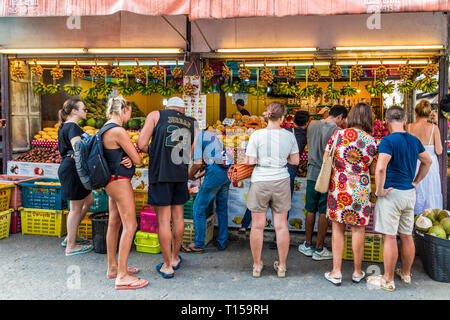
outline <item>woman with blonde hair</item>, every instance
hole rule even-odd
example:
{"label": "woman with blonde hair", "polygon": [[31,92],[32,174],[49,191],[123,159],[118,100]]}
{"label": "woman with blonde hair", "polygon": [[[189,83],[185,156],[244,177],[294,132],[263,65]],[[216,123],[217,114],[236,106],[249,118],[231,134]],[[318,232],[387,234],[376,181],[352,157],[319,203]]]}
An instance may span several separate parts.
{"label": "woman with blonde hair", "polygon": [[81,140],[84,131],[79,127],[78,122],[82,119],[86,119],[86,108],[82,101],[78,99],[69,99],[64,102],[63,107],[59,111],[58,149],[62,160],[58,170],[58,175],[61,185],[63,201],[70,201],[70,210],[67,219],[67,237],[62,241],[61,245],[66,247],[65,254],[67,256],[86,253],[93,249],[88,240],[82,239],[77,240],[78,229],[81,221],[84,217],[94,201],[92,191],[85,189],[78,175],[75,164],[73,147],[77,141]]}
{"label": "woman with blonde hair", "polygon": [[282,129],[281,125],[287,112],[286,106],[279,102],[273,102],[268,105],[264,115],[269,120],[266,128],[254,132],[251,136],[247,147],[245,164],[256,164],[251,177],[251,183],[247,200],[247,207],[252,213],[252,225],[250,235],[250,243],[253,259],[253,277],[259,277],[263,267],[261,256],[263,241],[263,234],[266,221],[266,214],[269,207],[271,208],[276,237],[279,260],[274,262],[274,267],[279,277],[285,277],[286,269],[286,263],[289,247],[289,232],[287,224],[287,216],[291,206],[290,176],[286,164],[299,165],[299,151],[295,136],[292,132]]}
{"label": "woman with blonde hair", "polygon": [[[134,198],[134,194],[131,183],[135,170],[134,165],[141,164],[141,159],[125,129],[121,126],[131,118],[131,107],[123,97],[119,96],[108,101],[106,114],[109,119],[103,127],[107,130],[103,133],[102,138],[104,149],[104,155],[112,175],[110,182],[106,185],[105,189],[109,197],[109,217],[107,235],[107,251],[108,263],[107,278],[116,278],[115,283],[115,289],[136,289],[144,287],[148,285],[148,281],[131,276],[140,271],[136,268],[127,268],[129,254],[134,236],[137,226]],[[122,232],[118,249],[118,261],[117,258],[117,247],[119,230],[122,225]]]}
{"label": "woman with blonde hair", "polygon": [[[418,215],[428,208],[439,209],[443,209],[443,199],[441,189],[441,184],[439,170],[438,155],[442,154],[443,150],[439,129],[436,125],[428,122],[431,112],[431,106],[429,102],[425,100],[423,100],[415,107],[416,121],[408,125],[407,130],[409,133],[417,137],[422,143],[432,160],[432,164],[427,175],[416,187],[416,202],[413,214]],[[417,171],[419,167],[417,166]]]}

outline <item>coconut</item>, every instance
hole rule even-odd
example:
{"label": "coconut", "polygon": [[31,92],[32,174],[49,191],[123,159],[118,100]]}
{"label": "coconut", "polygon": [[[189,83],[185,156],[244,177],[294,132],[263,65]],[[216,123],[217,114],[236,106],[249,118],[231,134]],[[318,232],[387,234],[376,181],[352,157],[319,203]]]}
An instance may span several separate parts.
{"label": "coconut", "polygon": [[440,221],[441,221],[446,218],[450,218],[450,213],[449,215],[448,211],[444,210],[441,210],[437,216],[439,220]]}
{"label": "coconut", "polygon": [[443,228],[445,230],[446,234],[450,235],[450,218],[445,218],[441,220],[440,224]]}
{"label": "coconut", "polygon": [[427,209],[423,211],[423,216],[426,217],[432,221],[433,225],[436,225],[436,221],[437,219],[436,214],[439,213],[432,209]]}
{"label": "coconut", "polygon": [[414,219],[414,224],[416,222],[418,218],[422,216],[422,214],[418,214],[420,215],[416,215]]}
{"label": "coconut", "polygon": [[432,226],[432,221],[428,218],[423,216],[423,215],[419,215],[415,223],[416,229],[421,230],[419,231],[427,232]]}
{"label": "coconut", "polygon": [[433,235],[439,238],[445,239],[447,238],[446,233],[444,229],[441,225],[435,225],[437,226],[433,226],[428,230],[428,234]]}

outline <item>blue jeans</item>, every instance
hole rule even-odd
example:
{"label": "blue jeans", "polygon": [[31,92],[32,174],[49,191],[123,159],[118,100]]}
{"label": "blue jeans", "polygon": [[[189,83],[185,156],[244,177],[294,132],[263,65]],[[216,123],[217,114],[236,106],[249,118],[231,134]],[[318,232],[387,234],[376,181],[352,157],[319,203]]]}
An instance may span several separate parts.
{"label": "blue jeans", "polygon": [[[251,211],[247,208],[241,223],[241,228],[245,228],[246,229],[248,228],[251,222]],[[290,177],[291,197],[292,198],[294,190],[294,184],[296,173],[294,170],[295,169],[290,166],[288,166],[288,170]],[[288,220],[289,218],[289,213],[287,218]]]}
{"label": "blue jeans", "polygon": [[206,222],[206,210],[212,200],[216,199],[216,211],[218,222],[218,234],[217,241],[219,245],[219,249],[226,249],[226,242],[228,238],[228,191],[230,182],[229,181],[220,185],[211,187],[204,183],[201,187],[194,202],[193,209],[194,213],[193,218],[195,232],[194,245],[199,248],[205,248]]}

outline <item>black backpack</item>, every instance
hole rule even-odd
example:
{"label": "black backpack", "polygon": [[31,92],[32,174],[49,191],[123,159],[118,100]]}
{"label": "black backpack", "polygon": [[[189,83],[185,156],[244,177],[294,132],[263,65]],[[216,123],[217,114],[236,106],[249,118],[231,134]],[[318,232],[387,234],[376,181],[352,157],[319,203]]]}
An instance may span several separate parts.
{"label": "black backpack", "polygon": [[95,190],[106,186],[112,176],[106,160],[104,157],[102,137],[103,133],[110,129],[120,125],[113,123],[109,123],[104,126],[95,134],[76,142],[74,145],[74,156],[76,168],[81,181],[84,187],[88,190]]}

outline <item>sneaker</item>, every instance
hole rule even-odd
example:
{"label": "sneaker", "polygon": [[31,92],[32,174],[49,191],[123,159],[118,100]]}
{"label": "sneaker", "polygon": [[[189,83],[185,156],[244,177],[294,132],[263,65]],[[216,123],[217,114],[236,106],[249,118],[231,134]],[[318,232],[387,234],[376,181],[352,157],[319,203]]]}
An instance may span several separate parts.
{"label": "sneaker", "polygon": [[298,251],[309,257],[313,256],[314,250],[312,246],[312,245],[307,244],[306,241],[304,243],[299,245],[298,247]]}
{"label": "sneaker", "polygon": [[333,258],[332,252],[330,251],[325,247],[324,246],[322,250],[314,250],[312,257],[313,260],[328,260]]}

